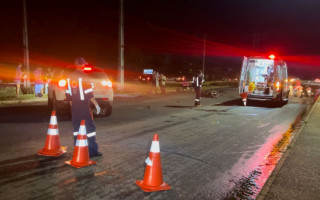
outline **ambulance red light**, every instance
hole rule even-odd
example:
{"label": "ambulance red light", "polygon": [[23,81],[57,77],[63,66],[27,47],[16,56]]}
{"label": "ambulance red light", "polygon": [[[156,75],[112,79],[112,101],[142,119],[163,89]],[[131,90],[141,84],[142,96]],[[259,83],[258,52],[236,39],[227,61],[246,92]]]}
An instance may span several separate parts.
{"label": "ambulance red light", "polygon": [[276,55],[273,54],[269,55],[269,58],[273,60],[274,58],[275,60],[275,56]]}
{"label": "ambulance red light", "polygon": [[61,80],[60,79],[58,83],[59,87],[65,87],[66,85],[66,80],[62,79]]}
{"label": "ambulance red light", "polygon": [[92,71],[92,67],[84,67],[84,69],[82,70],[87,71]]}

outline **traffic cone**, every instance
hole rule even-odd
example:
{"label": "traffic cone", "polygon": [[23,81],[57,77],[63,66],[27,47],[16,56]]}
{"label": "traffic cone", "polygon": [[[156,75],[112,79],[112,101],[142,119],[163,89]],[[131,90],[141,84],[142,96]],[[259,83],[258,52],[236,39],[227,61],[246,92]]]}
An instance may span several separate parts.
{"label": "traffic cone", "polygon": [[246,106],[247,100],[247,93],[241,93],[240,95],[242,99],[244,106]]}
{"label": "traffic cone", "polygon": [[158,134],[154,134],[149,156],[145,161],[147,165],[145,171],[144,178],[145,179],[136,181],[136,183],[143,191],[148,192],[167,190],[171,189],[171,187],[164,182],[163,182],[161,165],[160,152],[159,138]]}
{"label": "traffic cone", "polygon": [[38,155],[48,156],[57,157],[65,153],[66,151],[64,147],[63,149],[60,145],[60,138],[58,128],[56,113],[57,112],[53,111],[52,112],[48,129],[47,136],[44,148],[38,151]]}
{"label": "traffic cone", "polygon": [[77,136],[76,144],[75,147],[72,160],[64,162],[67,164],[72,166],[76,168],[80,168],[96,164],[96,161],[93,161],[89,159],[89,153],[87,137],[86,133],[85,120],[82,120],[80,125],[79,132]]}

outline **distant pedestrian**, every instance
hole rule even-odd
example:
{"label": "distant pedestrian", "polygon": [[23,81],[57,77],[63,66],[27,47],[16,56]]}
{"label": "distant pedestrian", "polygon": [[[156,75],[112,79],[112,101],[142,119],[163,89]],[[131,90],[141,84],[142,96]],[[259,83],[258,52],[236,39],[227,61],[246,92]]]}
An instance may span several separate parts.
{"label": "distant pedestrian", "polygon": [[164,94],[166,93],[165,87],[167,78],[166,77],[165,75],[161,73],[160,76],[160,85],[161,93]]}
{"label": "distant pedestrian", "polygon": [[159,85],[160,79],[160,75],[157,71],[155,74],[156,84],[156,89],[159,90],[160,90],[160,83]]}
{"label": "distant pedestrian", "polygon": [[298,78],[297,77],[294,83],[293,90],[293,96],[301,97],[302,93],[302,91],[301,80]]}
{"label": "distant pedestrian", "polygon": [[19,98],[20,88],[22,75],[23,75],[21,68],[22,68],[22,64],[19,64],[16,69],[16,72],[14,81],[16,85],[16,97]]}
{"label": "distant pedestrian", "polygon": [[42,72],[42,68],[38,67],[34,72],[34,76],[35,90],[35,96],[38,97],[42,97],[43,95],[43,83]]}
{"label": "distant pedestrian", "polygon": [[201,93],[202,85],[204,81],[204,76],[201,70],[198,70],[198,71],[197,75],[193,77],[193,85],[195,92],[195,101],[194,106],[196,107],[200,107]]}
{"label": "distant pedestrian", "polygon": [[51,70],[50,66],[47,70],[46,74],[45,75],[45,94],[48,94],[48,85],[54,76],[55,71],[53,70]]}
{"label": "distant pedestrian", "polygon": [[157,92],[158,94],[157,90],[159,87],[159,76],[157,72],[155,71],[154,70],[152,74],[151,87],[149,92],[151,95],[152,91],[153,89],[157,95]]}

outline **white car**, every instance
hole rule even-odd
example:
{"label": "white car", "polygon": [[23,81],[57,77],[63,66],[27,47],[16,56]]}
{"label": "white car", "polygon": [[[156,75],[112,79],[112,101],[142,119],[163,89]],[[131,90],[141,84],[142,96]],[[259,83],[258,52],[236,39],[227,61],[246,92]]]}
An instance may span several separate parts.
{"label": "white car", "polygon": [[[100,116],[110,116],[112,112],[113,95],[113,90],[112,83],[103,69],[95,67],[85,66],[83,70],[90,78],[94,96],[96,100],[101,108]],[[48,106],[50,110],[55,110],[59,114],[64,112],[62,111],[70,111],[70,103],[66,99],[65,92],[67,88],[67,78],[74,70],[74,68],[64,68],[60,76],[55,78],[51,80],[48,86]],[[96,114],[96,110],[93,104],[91,102],[91,107],[95,116]]]}

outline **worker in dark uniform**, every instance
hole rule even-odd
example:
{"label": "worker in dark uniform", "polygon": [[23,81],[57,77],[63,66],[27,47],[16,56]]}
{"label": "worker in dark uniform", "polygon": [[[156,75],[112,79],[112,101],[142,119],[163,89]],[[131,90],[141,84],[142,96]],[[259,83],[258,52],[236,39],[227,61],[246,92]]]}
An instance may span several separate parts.
{"label": "worker in dark uniform", "polygon": [[201,95],[202,84],[204,81],[204,76],[201,70],[198,70],[198,71],[197,75],[193,77],[193,85],[196,97],[195,96],[195,101],[194,106],[196,107],[200,107],[200,103]]}
{"label": "worker in dark uniform", "polygon": [[83,67],[87,64],[84,58],[80,57],[75,59],[76,70],[72,73],[70,75],[67,81],[68,86],[66,92],[67,99],[71,101],[72,122],[74,131],[74,142],[76,142],[77,134],[78,134],[81,120],[85,120],[86,124],[86,132],[88,141],[89,157],[102,156],[102,153],[98,152],[98,145],[96,142],[96,128],[93,122],[92,112],[90,106],[90,101],[95,105],[98,115],[101,109],[98,104],[93,95],[93,91],[90,80],[89,76],[83,72]]}

